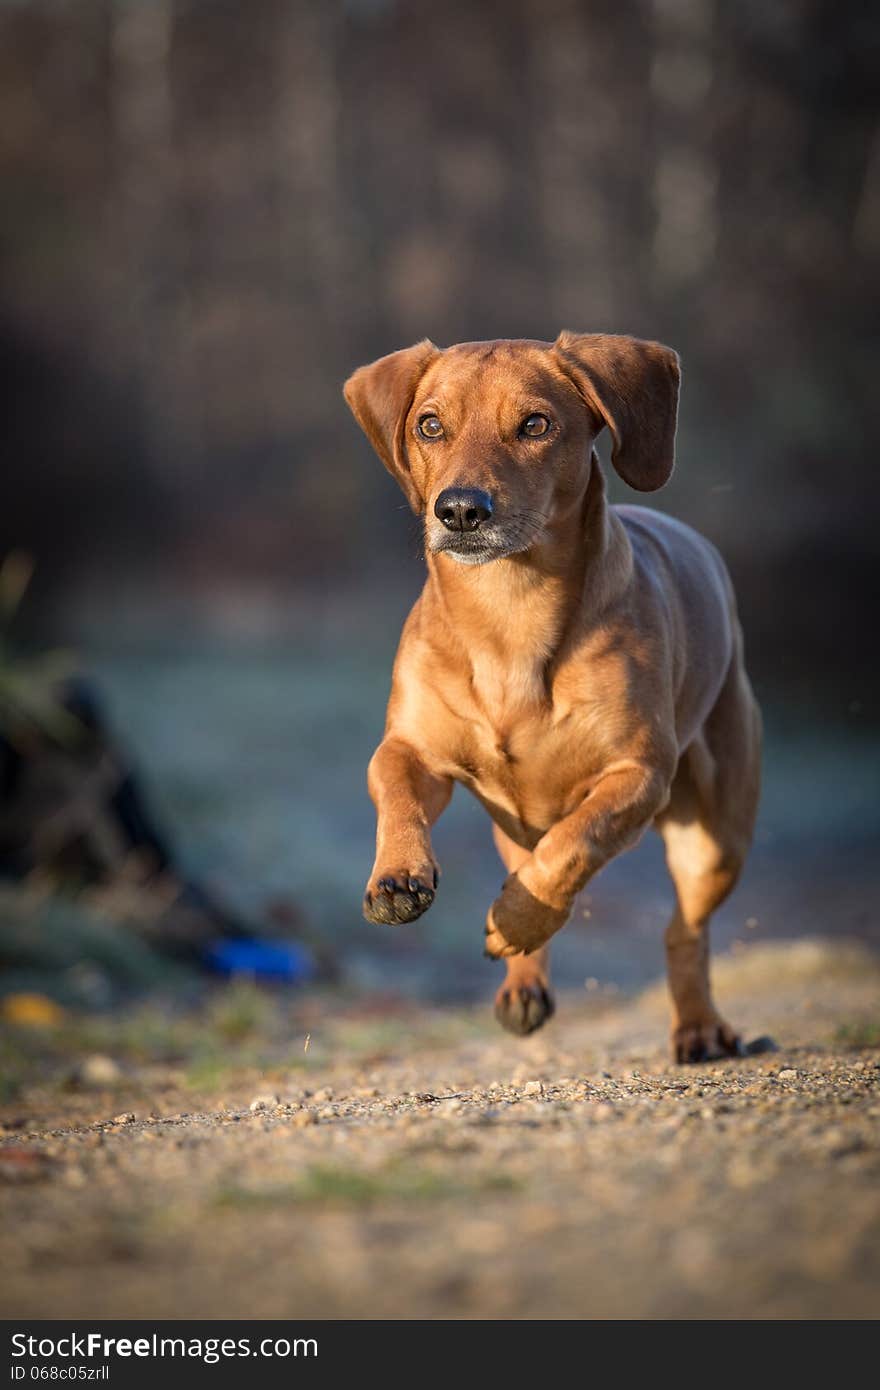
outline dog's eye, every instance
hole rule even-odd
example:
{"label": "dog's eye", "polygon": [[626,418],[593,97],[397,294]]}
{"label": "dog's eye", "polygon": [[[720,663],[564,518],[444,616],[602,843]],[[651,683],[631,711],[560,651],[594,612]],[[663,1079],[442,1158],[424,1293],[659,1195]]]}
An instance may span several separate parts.
{"label": "dog's eye", "polygon": [[437,416],[432,414],[428,414],[423,416],[419,419],[417,429],[420,436],[427,440],[436,440],[444,437],[444,432],[442,424]]}
{"label": "dog's eye", "polygon": [[531,415],[524,420],[520,429],[520,433],[525,436],[531,438],[537,438],[546,435],[549,431],[551,427],[549,419],[542,414],[537,413]]}

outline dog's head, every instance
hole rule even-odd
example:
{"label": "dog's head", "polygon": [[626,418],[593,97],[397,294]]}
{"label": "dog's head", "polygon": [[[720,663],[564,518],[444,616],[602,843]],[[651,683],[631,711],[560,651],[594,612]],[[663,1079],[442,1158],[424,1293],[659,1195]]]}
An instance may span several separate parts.
{"label": "dog's head", "polygon": [[627,337],[562,333],[554,344],[520,340],[462,344],[442,351],[427,340],[358,369],[345,384],[345,397],[362,429],[418,514],[424,514],[428,550],[446,553],[463,564],[478,564],[530,550],[582,496],[590,474],[593,440],[606,425],[612,437],[612,464],[630,486],[650,492],[664,485],[672,471],[680,374],[677,355],[664,346]]}

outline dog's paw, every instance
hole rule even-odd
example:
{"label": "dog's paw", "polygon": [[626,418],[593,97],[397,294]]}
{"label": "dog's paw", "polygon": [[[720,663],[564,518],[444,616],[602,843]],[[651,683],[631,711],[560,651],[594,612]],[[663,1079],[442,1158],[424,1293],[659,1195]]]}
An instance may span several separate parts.
{"label": "dog's paw", "polygon": [[369,922],[387,925],[405,924],[416,920],[430,907],[434,899],[438,880],[437,870],[431,867],[425,867],[412,874],[406,870],[385,871],[372,877],[367,886],[363,904],[363,915]]}
{"label": "dog's paw", "polygon": [[673,1030],[671,1044],[672,1061],[679,1064],[694,1063],[744,1055],[743,1045],[735,1031],[720,1018],[711,1018],[700,1022],[680,1024]]}
{"label": "dog's paw", "polygon": [[555,1008],[553,996],[543,984],[536,981],[530,984],[506,982],[496,994],[494,1012],[495,1018],[506,1031],[519,1036],[526,1036],[536,1031],[552,1018]]}
{"label": "dog's paw", "polygon": [[506,881],[499,896],[490,908],[485,929],[485,954],[497,960],[521,953],[530,954],[541,946],[566,923],[570,909],[558,909],[542,901],[533,894],[517,874],[512,874]]}

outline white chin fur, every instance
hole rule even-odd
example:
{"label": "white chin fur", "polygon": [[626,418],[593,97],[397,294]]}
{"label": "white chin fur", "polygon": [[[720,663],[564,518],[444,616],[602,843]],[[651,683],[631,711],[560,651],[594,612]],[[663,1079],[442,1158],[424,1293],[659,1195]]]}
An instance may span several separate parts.
{"label": "white chin fur", "polygon": [[442,552],[460,564],[471,566],[477,566],[485,564],[498,557],[491,552],[475,553],[462,553],[447,549]]}

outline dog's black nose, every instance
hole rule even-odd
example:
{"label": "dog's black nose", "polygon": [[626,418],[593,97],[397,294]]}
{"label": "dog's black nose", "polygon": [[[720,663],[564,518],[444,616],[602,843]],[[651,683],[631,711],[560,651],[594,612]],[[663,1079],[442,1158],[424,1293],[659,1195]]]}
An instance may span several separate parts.
{"label": "dog's black nose", "polygon": [[445,489],[438,497],[435,503],[434,510],[436,516],[449,531],[475,531],[491,517],[493,509],[491,496],[479,489],[454,487]]}

